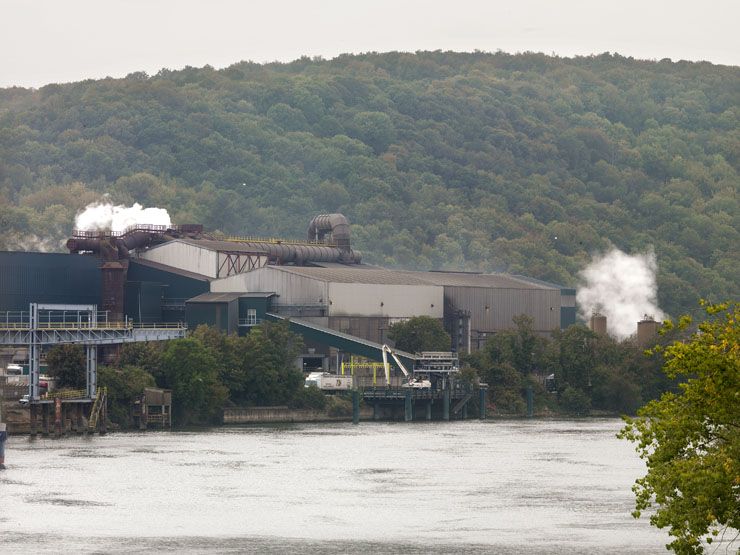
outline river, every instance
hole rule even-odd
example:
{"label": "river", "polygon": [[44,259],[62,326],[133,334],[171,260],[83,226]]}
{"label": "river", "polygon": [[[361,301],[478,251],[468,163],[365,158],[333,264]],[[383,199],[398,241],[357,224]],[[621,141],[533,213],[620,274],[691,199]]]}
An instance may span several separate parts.
{"label": "river", "polygon": [[634,498],[629,488],[645,468],[630,444],[614,438],[622,423],[615,419],[581,420],[501,420],[450,422],[323,424],[218,428],[193,432],[117,433],[104,436],[30,440],[24,436],[10,437],[6,451],[7,470],[0,472],[0,551],[7,553],[91,551],[121,553],[149,550],[176,552],[340,553],[663,553],[669,536],[630,516]]}

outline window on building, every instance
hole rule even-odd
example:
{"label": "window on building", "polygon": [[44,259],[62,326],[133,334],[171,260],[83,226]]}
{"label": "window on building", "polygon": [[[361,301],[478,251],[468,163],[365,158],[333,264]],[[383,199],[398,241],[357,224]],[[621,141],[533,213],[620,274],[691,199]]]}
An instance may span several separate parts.
{"label": "window on building", "polygon": [[247,309],[247,325],[256,325],[257,323],[257,313],[256,309]]}

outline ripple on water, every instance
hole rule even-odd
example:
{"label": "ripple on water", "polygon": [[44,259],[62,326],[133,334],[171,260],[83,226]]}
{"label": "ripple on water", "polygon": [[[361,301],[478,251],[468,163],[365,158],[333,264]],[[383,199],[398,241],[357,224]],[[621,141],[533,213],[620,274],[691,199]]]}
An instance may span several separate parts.
{"label": "ripple on water", "polygon": [[25,497],[25,502],[33,504],[45,504],[72,507],[103,507],[112,506],[112,504],[103,502],[68,498],[45,495],[37,495],[39,496]]}

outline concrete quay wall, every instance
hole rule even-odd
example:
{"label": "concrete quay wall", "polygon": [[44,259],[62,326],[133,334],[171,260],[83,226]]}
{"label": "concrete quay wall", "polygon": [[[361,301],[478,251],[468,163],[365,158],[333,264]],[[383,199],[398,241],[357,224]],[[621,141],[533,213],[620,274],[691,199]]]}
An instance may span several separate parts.
{"label": "concrete quay wall", "polygon": [[[282,406],[274,407],[224,408],[223,424],[281,423],[315,422],[330,421],[352,421],[352,415],[344,416],[330,416],[323,411],[307,409],[292,409]],[[371,407],[361,407],[360,412],[361,419],[372,419],[373,412]]]}

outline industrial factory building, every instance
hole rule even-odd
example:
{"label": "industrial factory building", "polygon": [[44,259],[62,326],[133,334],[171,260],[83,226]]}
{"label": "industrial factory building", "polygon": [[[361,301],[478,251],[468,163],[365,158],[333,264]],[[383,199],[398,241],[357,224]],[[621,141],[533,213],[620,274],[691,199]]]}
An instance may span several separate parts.
{"label": "industrial factory building", "polygon": [[[343,215],[333,214],[314,217],[309,226],[307,240],[299,241],[245,237],[217,237],[205,234],[201,226],[136,226],[122,233],[76,232],[67,244],[71,254],[0,252],[0,311],[27,310],[30,302],[48,302],[72,304],[96,304],[116,319],[130,319],[139,322],[187,322],[190,328],[204,322],[231,333],[244,333],[264,319],[287,318],[377,343],[386,343],[389,325],[422,314],[442,321],[453,339],[453,348],[460,352],[478,349],[489,335],[511,327],[513,317],[522,313],[532,317],[536,330],[543,334],[575,323],[575,290],[521,276],[454,272],[427,272],[391,270],[361,263],[361,255],[351,248],[349,225]],[[329,347],[315,344],[316,352],[328,353]]]}

